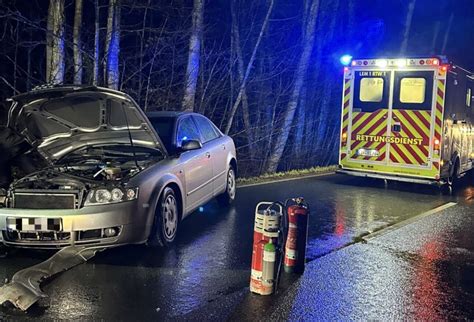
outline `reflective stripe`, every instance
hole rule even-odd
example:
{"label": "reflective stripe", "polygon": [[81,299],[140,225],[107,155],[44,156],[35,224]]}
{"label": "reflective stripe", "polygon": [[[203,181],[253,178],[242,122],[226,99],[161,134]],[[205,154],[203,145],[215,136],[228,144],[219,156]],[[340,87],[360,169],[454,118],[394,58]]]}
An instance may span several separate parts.
{"label": "reflective stripe", "polygon": [[[351,79],[345,79],[344,86],[344,95],[342,105],[343,105],[341,131],[340,136],[341,134],[340,145],[340,159],[342,160],[346,157],[346,153],[342,152],[343,148],[349,144],[350,142],[349,138],[347,137],[348,133],[349,116],[351,94]],[[345,134],[346,138],[346,143],[342,139]]]}

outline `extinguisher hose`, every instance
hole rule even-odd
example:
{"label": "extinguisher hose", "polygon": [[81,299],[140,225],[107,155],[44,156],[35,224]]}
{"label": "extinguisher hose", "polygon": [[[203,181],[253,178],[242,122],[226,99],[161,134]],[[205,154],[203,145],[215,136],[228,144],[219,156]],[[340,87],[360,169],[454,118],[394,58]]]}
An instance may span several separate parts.
{"label": "extinguisher hose", "polygon": [[291,199],[287,199],[283,204],[279,202],[277,203],[283,207],[283,217],[280,226],[281,224],[281,232],[282,232],[279,236],[280,253],[278,266],[276,279],[275,282],[275,294],[277,291],[281,276],[281,269],[284,259],[284,253],[286,245],[288,234],[289,225],[287,209],[288,204]]}

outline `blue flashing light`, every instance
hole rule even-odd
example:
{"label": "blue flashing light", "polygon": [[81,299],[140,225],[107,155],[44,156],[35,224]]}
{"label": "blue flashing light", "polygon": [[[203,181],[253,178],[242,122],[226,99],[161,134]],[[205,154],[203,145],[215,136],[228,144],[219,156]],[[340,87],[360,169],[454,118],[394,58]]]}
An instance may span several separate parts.
{"label": "blue flashing light", "polygon": [[350,55],[343,55],[340,59],[341,64],[345,66],[347,66],[351,63],[352,59],[352,56]]}
{"label": "blue flashing light", "polygon": [[204,212],[204,208],[203,207],[199,207],[199,212]]}

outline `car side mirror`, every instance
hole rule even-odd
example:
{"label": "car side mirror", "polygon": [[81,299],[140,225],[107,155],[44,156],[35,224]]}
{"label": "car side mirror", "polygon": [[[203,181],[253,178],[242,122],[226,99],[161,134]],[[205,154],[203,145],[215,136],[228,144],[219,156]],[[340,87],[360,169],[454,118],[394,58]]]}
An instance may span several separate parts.
{"label": "car side mirror", "polygon": [[183,140],[181,144],[181,150],[184,151],[188,151],[200,149],[202,148],[202,145],[200,141],[198,140]]}

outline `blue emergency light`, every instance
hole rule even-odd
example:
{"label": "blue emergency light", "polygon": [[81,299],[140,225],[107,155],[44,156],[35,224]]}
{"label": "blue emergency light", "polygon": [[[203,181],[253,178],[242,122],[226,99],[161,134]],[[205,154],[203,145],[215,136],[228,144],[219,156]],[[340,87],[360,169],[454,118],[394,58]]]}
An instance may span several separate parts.
{"label": "blue emergency light", "polygon": [[340,59],[341,64],[345,66],[347,66],[351,63],[352,59],[352,56],[350,55],[343,55]]}

